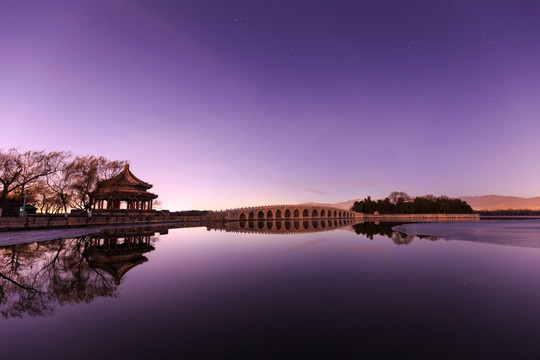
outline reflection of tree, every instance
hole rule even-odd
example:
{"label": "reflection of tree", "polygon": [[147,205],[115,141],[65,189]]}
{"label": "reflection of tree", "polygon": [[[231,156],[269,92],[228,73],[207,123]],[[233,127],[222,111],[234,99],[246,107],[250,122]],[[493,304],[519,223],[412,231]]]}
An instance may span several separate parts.
{"label": "reflection of tree", "polygon": [[380,235],[385,236],[391,239],[397,245],[406,245],[411,243],[415,237],[424,238],[434,241],[439,239],[436,237],[429,237],[416,235],[410,235],[399,232],[392,230],[393,227],[399,225],[404,224],[400,222],[365,222],[353,225],[354,230],[357,234],[361,234],[372,240],[373,240],[375,235]]}
{"label": "reflection of tree", "polygon": [[[150,236],[155,232],[141,236],[127,236],[119,238],[120,234],[108,235],[101,234],[97,237],[88,237],[8,246],[0,248],[0,314],[4,317],[40,316],[51,315],[58,306],[83,302],[89,303],[97,297],[116,297],[121,278],[129,269],[147,260],[142,254],[155,249],[150,245],[156,240]],[[115,244],[115,248],[103,248],[104,243]],[[116,273],[111,273],[111,267],[122,269]],[[106,259],[105,266],[98,259]]]}
{"label": "reflection of tree", "polygon": [[362,223],[359,223],[352,226],[357,234],[362,234],[369,238],[373,241],[374,235],[382,235],[387,237],[392,238],[394,232],[392,229],[392,227],[402,224],[401,222],[366,222]]}
{"label": "reflection of tree", "polygon": [[392,235],[391,238],[393,242],[397,245],[406,245],[411,244],[415,236],[413,235],[409,235],[395,231]]}

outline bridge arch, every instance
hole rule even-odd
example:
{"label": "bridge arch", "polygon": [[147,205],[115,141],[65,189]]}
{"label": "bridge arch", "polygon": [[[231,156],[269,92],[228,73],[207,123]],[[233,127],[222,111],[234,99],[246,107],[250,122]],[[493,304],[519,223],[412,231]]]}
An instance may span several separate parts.
{"label": "bridge arch", "polygon": [[[303,205],[298,206],[292,205],[273,205],[271,206],[264,206],[248,208],[243,208],[235,210],[228,210],[226,216],[227,220],[245,221],[276,220],[286,220],[321,219],[350,219],[355,218],[355,213],[347,210],[327,207],[323,206]],[[321,223],[318,227],[321,228]]]}

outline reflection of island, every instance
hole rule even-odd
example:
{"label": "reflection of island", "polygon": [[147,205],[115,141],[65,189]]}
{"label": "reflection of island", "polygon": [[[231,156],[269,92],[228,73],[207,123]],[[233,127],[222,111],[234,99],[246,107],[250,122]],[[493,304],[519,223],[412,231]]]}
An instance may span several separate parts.
{"label": "reflection of island", "polygon": [[227,222],[223,224],[206,226],[208,230],[224,230],[230,232],[255,233],[278,234],[288,234],[314,232],[327,231],[342,228],[354,224],[356,220],[350,219],[333,219],[323,220],[307,219],[305,220],[268,220],[252,221],[244,220]]}
{"label": "reflection of island", "polygon": [[418,236],[406,234],[401,232],[395,231],[391,228],[405,223],[399,222],[361,222],[363,223],[358,223],[352,226],[354,230],[357,234],[361,234],[372,240],[373,240],[375,235],[385,236],[391,239],[397,245],[406,245],[412,243],[413,239],[417,237],[423,238],[434,241],[439,239],[438,237],[430,236]]}
{"label": "reflection of island", "polygon": [[25,315],[38,316],[52,315],[58,306],[81,302],[89,302],[98,297],[116,297],[118,293],[117,288],[126,272],[148,259],[142,255],[154,249],[153,245],[155,232],[166,233],[169,228],[162,226],[150,226],[134,228],[121,228],[103,231],[94,235],[76,238],[7,246],[0,248],[0,312],[3,317],[21,317]]}

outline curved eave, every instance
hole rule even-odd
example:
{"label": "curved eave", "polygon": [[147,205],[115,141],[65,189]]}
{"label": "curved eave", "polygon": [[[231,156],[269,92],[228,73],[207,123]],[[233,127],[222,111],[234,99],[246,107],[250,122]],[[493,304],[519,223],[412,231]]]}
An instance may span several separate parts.
{"label": "curved eave", "polygon": [[118,198],[123,199],[123,198],[130,199],[148,199],[146,200],[154,199],[158,197],[158,195],[148,192],[126,191],[121,191],[111,190],[109,191],[105,190],[97,192],[94,196],[96,200],[105,200],[110,197]]}

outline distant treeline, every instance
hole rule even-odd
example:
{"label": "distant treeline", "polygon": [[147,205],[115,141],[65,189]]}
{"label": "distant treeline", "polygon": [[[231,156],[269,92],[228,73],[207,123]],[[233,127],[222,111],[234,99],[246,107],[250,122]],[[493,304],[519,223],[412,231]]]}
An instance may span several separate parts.
{"label": "distant treeline", "polygon": [[509,210],[483,210],[477,211],[475,212],[479,214],[482,216],[540,216],[540,210],[518,209],[511,209]]}
{"label": "distant treeline", "polygon": [[432,195],[417,197],[413,199],[407,194],[403,192],[392,192],[387,198],[375,201],[369,196],[363,200],[355,202],[350,210],[367,214],[373,214],[376,212],[380,214],[472,214],[473,210],[470,205],[460,199],[452,199],[445,196],[436,197]]}

